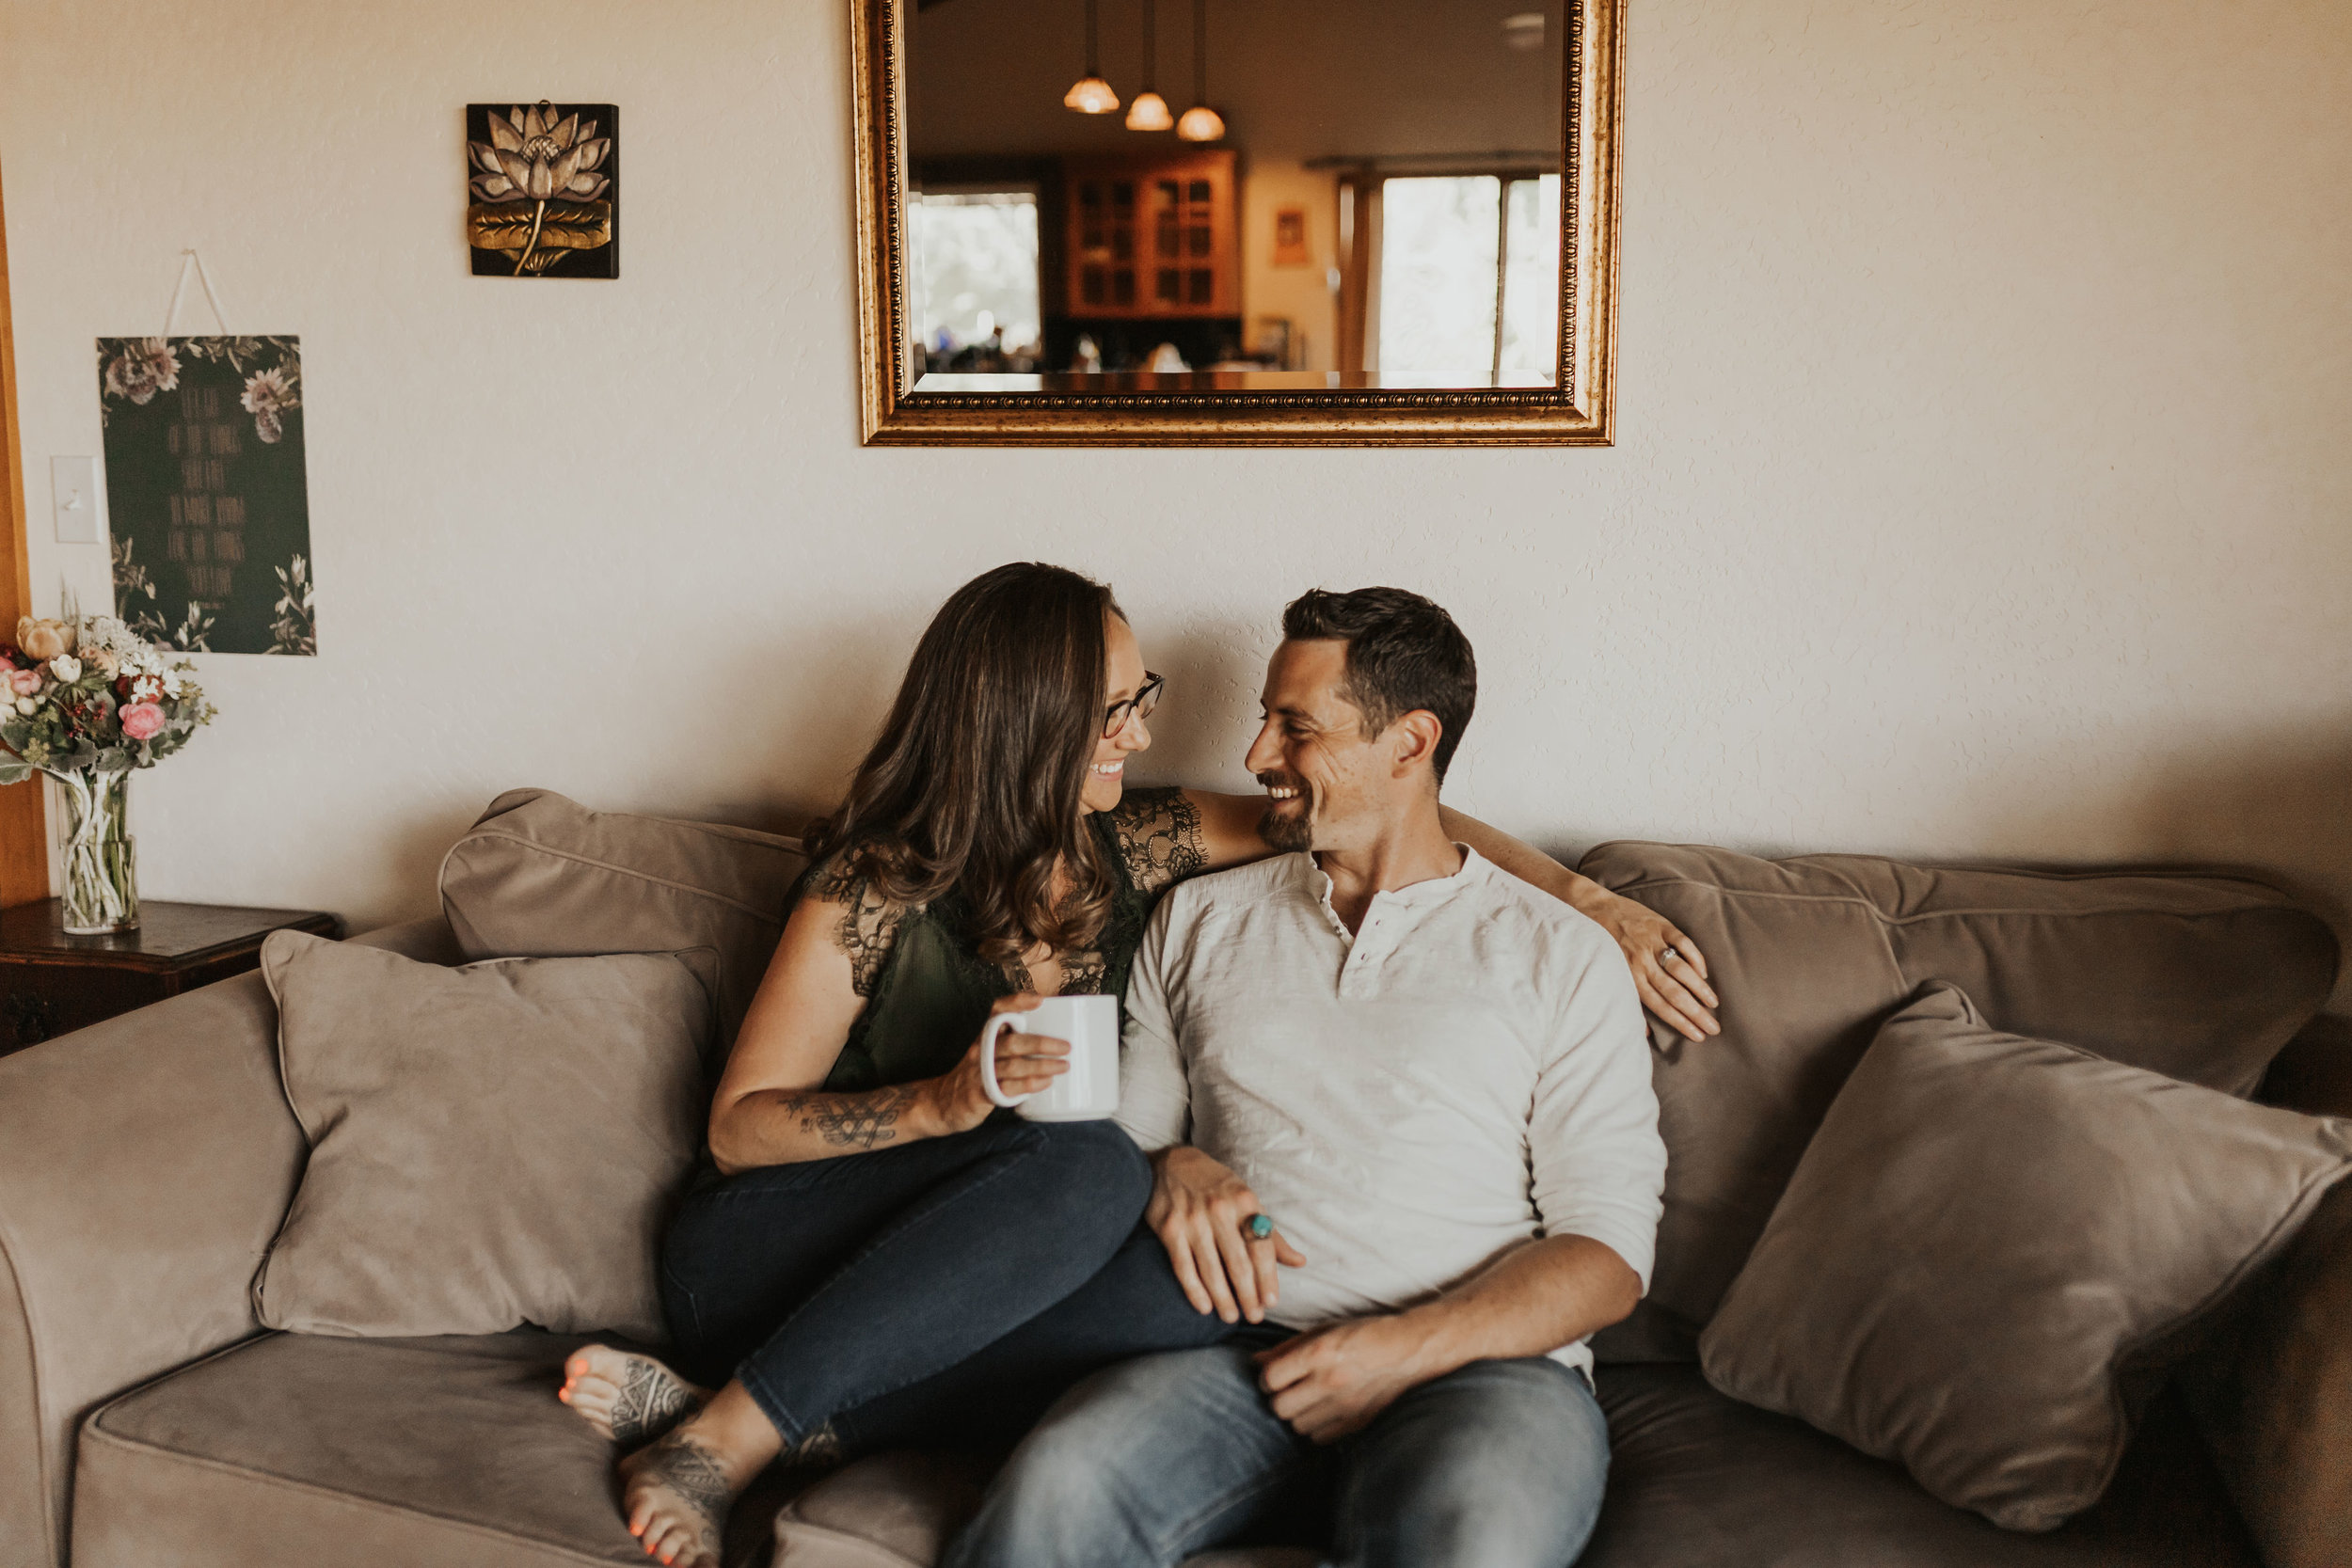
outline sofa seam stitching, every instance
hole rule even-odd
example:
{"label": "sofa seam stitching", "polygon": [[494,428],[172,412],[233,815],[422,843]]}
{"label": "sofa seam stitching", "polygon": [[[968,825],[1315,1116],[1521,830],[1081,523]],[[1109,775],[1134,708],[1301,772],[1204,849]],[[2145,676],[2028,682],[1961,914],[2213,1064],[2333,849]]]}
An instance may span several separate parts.
{"label": "sofa seam stitching", "polygon": [[1691,878],[1648,879],[1611,890],[1622,894],[1664,887],[1689,887],[1728,895],[1815,903],[1848,904],[1869,911],[1884,925],[1905,925],[1926,921],[1966,917],[2017,915],[2052,918],[2067,918],[2138,914],[2182,919],[2201,919],[2251,912],[2312,913],[2294,901],[2250,902],[2206,910],[2165,910],[2125,905],[2070,910],[1995,906],[1971,906],[1903,915],[1889,914],[1870,897],[1848,894],[1816,894],[1729,887]]}
{"label": "sofa seam stitching", "polygon": [[[500,839],[561,859],[595,867],[723,904],[782,927],[783,920],[779,915],[723,894],[667,879],[648,875],[641,870],[603,861],[514,833],[493,831],[476,831],[460,839],[443,857],[437,878],[437,890],[445,879],[448,864],[465,846],[485,839]],[[442,895],[445,906],[448,898],[444,891]]]}
{"label": "sofa seam stitching", "polygon": [[[23,1273],[16,1266],[10,1243],[10,1227],[0,1217],[0,1264],[6,1267],[26,1332],[27,1367],[30,1377],[34,1454],[45,1550],[52,1564],[63,1561],[57,1532],[59,1526],[45,1429],[40,1356],[41,1337],[34,1321],[34,1302],[24,1291]],[[72,1496],[69,1489],[66,1505],[70,1511]]]}
{"label": "sofa seam stitching", "polygon": [[257,1466],[195,1454],[110,1431],[92,1420],[83,1425],[84,1435],[132,1453],[144,1453],[196,1468],[251,1481],[372,1513],[426,1518],[475,1535],[504,1542],[516,1542],[545,1548],[580,1563],[609,1564],[610,1559],[586,1554],[558,1543],[478,1524],[423,1508],[388,1502],[287,1477]]}
{"label": "sofa seam stitching", "polygon": [[[1816,869],[1823,859],[1929,872],[1985,872],[2053,881],[2086,881],[2117,879],[2187,881],[2249,890],[2265,895],[2280,907],[2302,908],[2293,894],[2260,877],[2209,863],[2160,863],[2059,869],[1963,861],[1910,862],[1890,856],[1825,851],[1807,851],[1778,858],[1741,857],[1777,867],[1799,863]],[[1623,847],[1638,849],[1658,847],[1683,848],[1692,847],[1634,840],[1608,840],[1593,846],[1580,860],[1579,865],[1608,849]],[[1723,884],[1682,874],[1661,873],[1654,880],[1684,882],[1720,888]]]}

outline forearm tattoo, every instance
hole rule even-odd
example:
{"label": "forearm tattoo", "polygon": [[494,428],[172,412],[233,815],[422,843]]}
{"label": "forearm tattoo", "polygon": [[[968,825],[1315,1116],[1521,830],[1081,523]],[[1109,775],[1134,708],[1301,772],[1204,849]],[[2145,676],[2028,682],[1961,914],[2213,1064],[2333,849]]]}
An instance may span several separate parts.
{"label": "forearm tattoo", "polygon": [[787,1111],[796,1117],[801,1131],[814,1132],[831,1146],[864,1150],[896,1140],[899,1134],[899,1120],[918,1097],[914,1085],[907,1085],[859,1093],[802,1093],[786,1096],[782,1102]]}

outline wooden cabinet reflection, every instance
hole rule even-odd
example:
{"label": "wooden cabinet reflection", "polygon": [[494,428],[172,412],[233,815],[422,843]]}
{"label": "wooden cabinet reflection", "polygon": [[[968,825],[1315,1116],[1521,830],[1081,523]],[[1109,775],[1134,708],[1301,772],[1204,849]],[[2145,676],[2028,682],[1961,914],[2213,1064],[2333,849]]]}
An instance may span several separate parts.
{"label": "wooden cabinet reflection", "polygon": [[1073,162],[1064,170],[1069,298],[1077,315],[1131,319],[1230,318],[1240,314],[1239,254],[1234,153],[1223,150],[1172,157]]}

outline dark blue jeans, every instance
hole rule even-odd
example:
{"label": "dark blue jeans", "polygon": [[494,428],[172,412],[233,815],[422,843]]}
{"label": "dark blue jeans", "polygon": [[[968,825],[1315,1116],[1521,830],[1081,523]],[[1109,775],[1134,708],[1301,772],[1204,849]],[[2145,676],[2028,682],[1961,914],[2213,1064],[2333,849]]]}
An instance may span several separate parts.
{"label": "dark blue jeans", "polygon": [[1014,1440],[1057,1395],[1090,1371],[1133,1354],[1216,1342],[1224,1326],[1185,1303],[1156,1239],[1136,1228],[1152,1186],[1148,1162],[1114,1122],[1032,1123],[1002,1112],[974,1131],[837,1158],[747,1170],[690,1196],[664,1241],[660,1285],[681,1371],[706,1385],[739,1378],[790,1448],[829,1423],[849,1454],[892,1447],[979,1445]]}

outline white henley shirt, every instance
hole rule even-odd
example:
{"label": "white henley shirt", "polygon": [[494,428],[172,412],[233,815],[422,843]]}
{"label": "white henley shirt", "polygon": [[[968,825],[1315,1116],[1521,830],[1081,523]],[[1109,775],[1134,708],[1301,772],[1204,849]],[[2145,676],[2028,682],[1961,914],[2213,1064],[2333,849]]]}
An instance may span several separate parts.
{"label": "white henley shirt", "polygon": [[[1376,894],[1353,937],[1330,905],[1330,881],[1308,853],[1294,853],[1176,884],[1162,900],[1136,958],[1128,991],[1119,1123],[1149,1152],[1187,1141],[1239,1173],[1308,1265],[1282,1271],[1275,1322],[1294,1329],[1410,1307],[1456,1284],[1503,1250],[1533,1237],[1578,1234],[1610,1246],[1648,1285],[1666,1162],[1640,1003],[1621,951],[1597,925],[1464,847],[1457,874]],[[1581,1340],[1550,1353],[1565,1365],[1589,1369],[1591,1353]]]}

